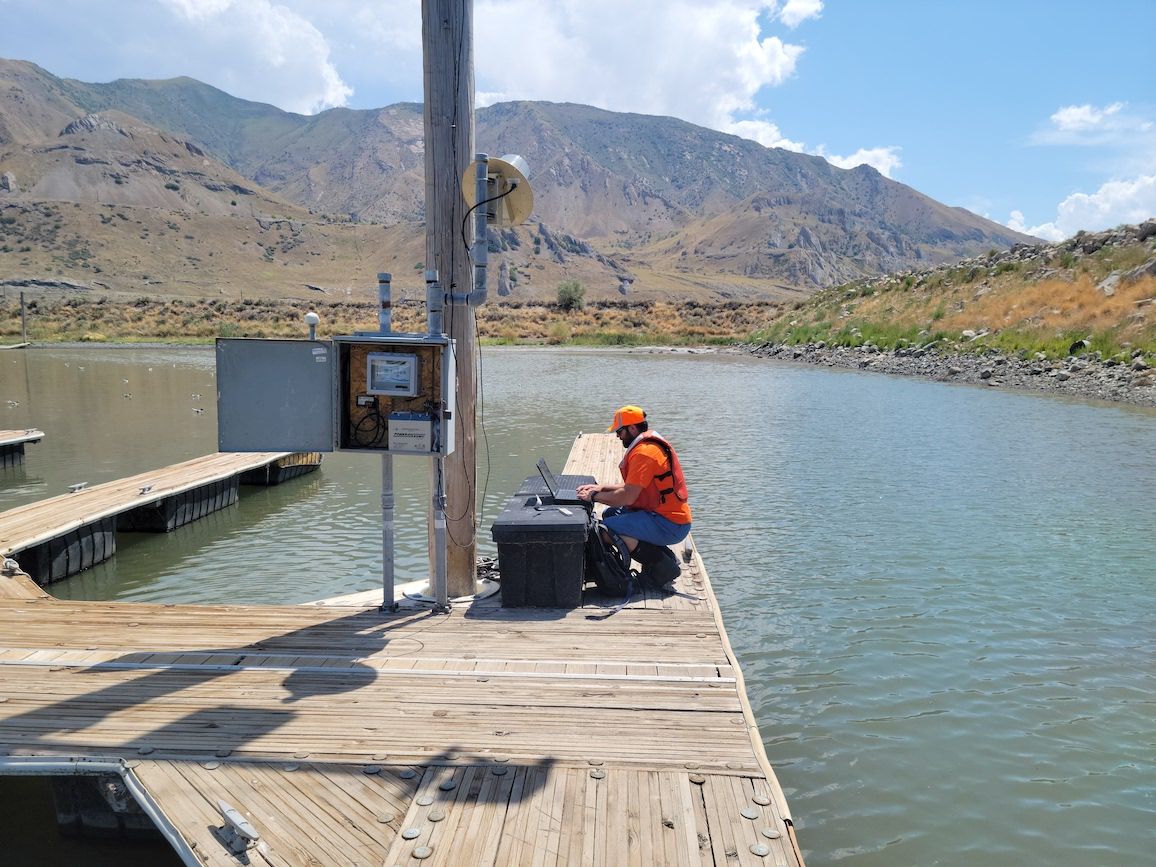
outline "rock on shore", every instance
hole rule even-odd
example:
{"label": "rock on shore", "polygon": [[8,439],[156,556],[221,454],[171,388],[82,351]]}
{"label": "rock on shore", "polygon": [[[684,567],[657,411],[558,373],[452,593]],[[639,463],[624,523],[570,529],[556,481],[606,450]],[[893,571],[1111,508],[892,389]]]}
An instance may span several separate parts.
{"label": "rock on shore", "polygon": [[753,355],[788,361],[865,370],[898,375],[926,377],[937,380],[1052,393],[1156,407],[1156,373],[1139,354],[1126,363],[1100,360],[1097,353],[1074,355],[1062,360],[1047,360],[1039,356],[1027,359],[990,349],[980,354],[940,353],[928,347],[901,348],[893,351],[883,350],[868,344],[860,347],[831,347],[819,342],[795,345],[764,343],[743,347]]}

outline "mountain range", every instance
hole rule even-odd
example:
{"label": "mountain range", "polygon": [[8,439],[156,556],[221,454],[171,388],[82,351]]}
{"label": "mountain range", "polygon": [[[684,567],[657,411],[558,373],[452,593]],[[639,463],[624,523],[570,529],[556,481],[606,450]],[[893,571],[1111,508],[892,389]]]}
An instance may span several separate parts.
{"label": "mountain range", "polygon": [[[424,254],[423,118],[420,104],[402,103],[375,110],[334,108],[309,117],[237,98],[190,78],[89,83],[60,78],[24,60],[0,60],[0,281],[56,281],[115,293],[204,294],[307,295],[311,292],[371,292],[378,269],[418,279]],[[526,226],[491,234],[490,248],[501,255],[491,277],[498,294],[539,299],[551,296],[561,279],[579,279],[592,296],[723,298],[788,297],[854,279],[960,259],[1033,239],[959,208],[948,207],[863,165],[846,171],[818,157],[772,148],[672,118],[610,112],[577,104],[511,101],[476,112],[477,149],[495,154],[519,153],[530,165],[536,207]]]}

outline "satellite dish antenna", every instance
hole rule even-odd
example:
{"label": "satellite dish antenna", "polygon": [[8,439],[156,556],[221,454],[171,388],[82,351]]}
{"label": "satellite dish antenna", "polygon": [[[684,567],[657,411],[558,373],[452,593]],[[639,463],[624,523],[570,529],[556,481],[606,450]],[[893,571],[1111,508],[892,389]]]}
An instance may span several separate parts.
{"label": "satellite dish antenna", "polygon": [[[520,155],[508,154],[498,158],[489,158],[487,172],[487,203],[481,207],[486,209],[487,224],[498,228],[518,225],[526,221],[533,208],[533,193],[527,177],[529,170],[526,162]],[[477,166],[477,160],[468,166],[462,177],[462,188],[466,204],[472,208],[477,200],[475,185]]]}

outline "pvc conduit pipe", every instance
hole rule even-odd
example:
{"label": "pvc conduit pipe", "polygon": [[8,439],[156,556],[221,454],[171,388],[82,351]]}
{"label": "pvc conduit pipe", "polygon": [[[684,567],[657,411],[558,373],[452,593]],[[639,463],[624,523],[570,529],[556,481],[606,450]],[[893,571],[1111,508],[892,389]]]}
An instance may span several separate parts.
{"label": "pvc conduit pipe", "polygon": [[475,307],[487,302],[488,234],[488,216],[490,204],[480,204],[490,197],[488,181],[488,154],[478,152],[475,156],[475,183],[474,238],[471,255],[474,264],[473,287],[469,293],[451,293],[450,302]]}
{"label": "pvc conduit pipe", "polygon": [[425,273],[427,301],[427,313],[428,331],[431,336],[439,336],[444,334],[444,316],[445,296],[439,282],[437,270],[427,270]]}
{"label": "pvc conduit pipe", "polygon": [[392,277],[390,273],[383,272],[378,274],[379,306],[379,332],[386,334],[392,332],[392,314],[391,281]]}

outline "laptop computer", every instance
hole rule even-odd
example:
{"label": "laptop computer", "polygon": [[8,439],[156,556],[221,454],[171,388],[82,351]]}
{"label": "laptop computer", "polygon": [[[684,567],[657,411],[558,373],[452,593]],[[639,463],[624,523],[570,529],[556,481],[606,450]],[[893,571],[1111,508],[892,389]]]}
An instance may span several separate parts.
{"label": "laptop computer", "polygon": [[588,500],[580,499],[577,494],[576,488],[559,488],[555,475],[549,468],[544,459],[538,459],[536,466],[553,500],[555,505],[579,505],[588,509],[592,508],[592,503]]}

